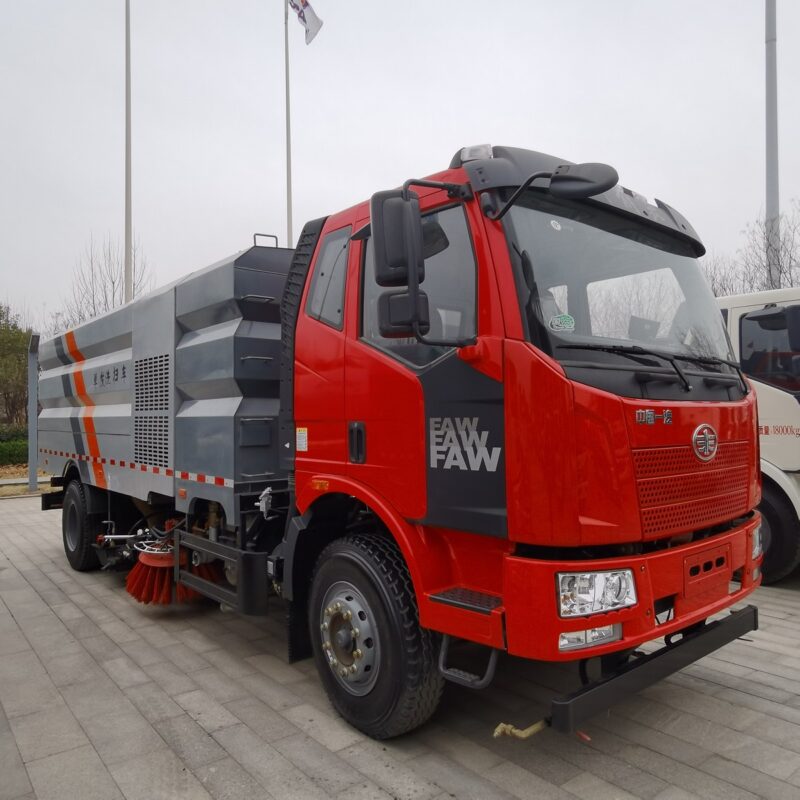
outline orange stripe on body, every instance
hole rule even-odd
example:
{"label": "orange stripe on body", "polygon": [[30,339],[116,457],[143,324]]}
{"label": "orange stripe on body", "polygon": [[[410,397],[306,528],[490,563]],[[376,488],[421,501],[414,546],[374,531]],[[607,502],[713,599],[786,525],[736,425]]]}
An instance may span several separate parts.
{"label": "orange stripe on body", "polygon": [[[81,417],[86,435],[87,445],[92,461],[92,469],[96,485],[101,488],[108,488],[102,464],[100,462],[100,451],[93,416],[95,405],[91,397],[87,394],[82,370],[76,369],[73,373],[76,392],[80,401],[84,407]],[[80,356],[80,360],[84,360],[82,355],[74,344],[74,336],[71,332],[65,335],[71,355],[78,360],[76,354]],[[70,336],[73,340],[70,345]]]}
{"label": "orange stripe on body", "polygon": [[85,361],[85,358],[77,346],[73,330],[67,332],[64,336],[68,351],[74,362],[81,362]]}

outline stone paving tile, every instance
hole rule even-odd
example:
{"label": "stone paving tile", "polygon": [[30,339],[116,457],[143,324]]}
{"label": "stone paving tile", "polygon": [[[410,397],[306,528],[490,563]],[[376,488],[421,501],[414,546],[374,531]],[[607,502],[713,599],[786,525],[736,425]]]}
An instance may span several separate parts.
{"label": "stone paving tile", "polygon": [[115,710],[111,713],[93,716],[82,721],[83,728],[106,766],[155,752],[163,748],[163,740],[144,717],[136,709],[124,711]]}
{"label": "stone paving tile", "polygon": [[197,684],[186,674],[169,661],[169,663],[161,662],[143,667],[143,671],[169,695],[174,697],[175,695],[182,694],[192,691],[198,688]]}
{"label": "stone paving tile", "polygon": [[584,773],[563,784],[562,788],[585,800],[636,800],[636,796],[623,791],[617,787],[607,783],[595,775],[588,773]]}
{"label": "stone paving tile", "polygon": [[329,749],[335,751],[339,750],[365,739],[364,735],[354,729],[337,716],[334,716],[335,712],[331,709],[329,714],[324,713],[316,708],[309,705],[300,705],[281,712],[290,722]]}
{"label": "stone paving tile", "polygon": [[340,757],[366,776],[397,800],[429,800],[441,792],[441,788],[407,765],[394,759],[388,751],[389,746],[368,740],[347,748],[339,752]]}
{"label": "stone paving tile", "polygon": [[474,771],[467,769],[448,758],[438,753],[429,753],[406,762],[407,766],[456,797],[466,800],[508,800],[514,796],[495,784],[490,782]]}
{"label": "stone paving tile", "polygon": [[207,693],[201,690],[197,690],[174,697],[175,701],[204,729],[209,732],[213,732],[222,728],[239,724],[239,720],[233,715],[221,704],[216,701]]}
{"label": "stone paving tile", "polygon": [[176,703],[154,682],[136,685],[125,690],[125,694],[149,722],[154,723],[173,717],[182,715],[185,711]]}
{"label": "stone paving tile", "polygon": [[67,706],[63,706],[9,719],[11,729],[24,762],[28,762],[80,747],[89,743],[80,725]]}
{"label": "stone paving tile", "polygon": [[29,792],[32,787],[14,736],[10,729],[0,730],[0,800],[12,800]]}
{"label": "stone paving tile", "polygon": [[183,762],[192,769],[214,762],[226,757],[226,753],[211,736],[211,735],[186,714],[182,714],[155,723],[154,727],[164,741]]}
{"label": "stone paving tile", "polygon": [[227,703],[225,707],[240,720],[250,728],[264,740],[270,742],[299,733],[301,731],[279,713],[261,701],[250,697]]}
{"label": "stone paving tile", "polygon": [[305,798],[312,800],[324,800],[328,795],[299,769],[270,745],[263,741],[242,724],[218,730],[214,735],[215,739],[275,797],[281,800],[291,800]]}
{"label": "stone paving tile", "polygon": [[92,746],[86,746],[34,761],[27,765],[29,776],[38,800],[64,800],[68,798],[79,798],[83,800],[121,800],[123,796],[114,780]]}
{"label": "stone paving tile", "polygon": [[313,739],[302,733],[272,741],[272,746],[313,781],[330,797],[344,792],[358,782],[362,775],[353,770],[348,763]]}
{"label": "stone paving tile", "polygon": [[574,689],[575,668],[501,657],[494,686],[478,694],[449,685],[440,711],[428,726],[398,740],[376,743],[343,723],[330,706],[311,660],[289,665],[285,656],[284,616],[279,602],[271,600],[270,617],[252,619],[222,612],[209,602],[162,608],[141,607],[124,593],[124,574],[71,572],[62,553],[59,514],[40,514],[33,499],[1,500],[9,525],[0,534],[0,800],[30,798],[214,798],[218,800],[321,798],[356,800],[441,800],[464,797],[572,800],[637,797],[646,800],[800,798],[800,576],[757,592],[762,630],[717,652],[585,724],[589,742],[547,731],[526,742],[490,737],[499,720],[526,725],[546,714],[551,694]]}
{"label": "stone paving tile", "polygon": [[194,772],[205,789],[216,800],[269,800],[272,796],[267,793],[264,787],[260,784],[239,764],[229,757],[201,767]]}
{"label": "stone paving tile", "polygon": [[166,747],[156,752],[118,763],[109,767],[109,771],[124,794],[125,800],[210,800],[211,796],[175,754]]}

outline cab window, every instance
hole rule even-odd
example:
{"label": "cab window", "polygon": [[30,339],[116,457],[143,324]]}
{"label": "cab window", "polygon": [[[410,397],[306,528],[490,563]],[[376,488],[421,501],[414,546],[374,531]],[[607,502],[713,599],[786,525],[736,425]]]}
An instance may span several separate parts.
{"label": "cab window", "polygon": [[[428,296],[430,329],[426,337],[437,340],[469,339],[476,334],[476,263],[464,209],[461,205],[435,211],[423,216],[423,227],[427,229],[425,239],[431,243],[432,254],[425,259],[425,276],[419,287]],[[414,366],[425,366],[453,348],[443,346],[422,344],[414,338],[385,338],[379,333],[377,307],[379,295],[386,290],[375,282],[373,242],[371,238],[365,242],[363,265],[362,318],[361,338],[372,345]]]}
{"label": "cab window", "polygon": [[351,231],[350,226],[327,234],[324,238],[314,268],[305,309],[307,315],[334,328],[341,330],[343,325],[344,298],[348,248]]}
{"label": "cab window", "polygon": [[784,315],[783,322],[771,319],[767,320],[743,316],[740,321],[740,358],[743,371],[748,375],[759,381],[793,393],[800,392],[800,353],[791,349]]}

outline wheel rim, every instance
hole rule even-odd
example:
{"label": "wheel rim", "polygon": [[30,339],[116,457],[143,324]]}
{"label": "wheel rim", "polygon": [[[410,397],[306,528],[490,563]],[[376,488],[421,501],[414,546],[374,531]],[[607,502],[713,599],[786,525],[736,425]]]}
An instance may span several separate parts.
{"label": "wheel rim", "polygon": [[333,584],[326,592],[319,612],[319,628],[324,657],[336,681],[350,694],[362,696],[372,689],[378,676],[380,660],[380,649],[374,613],[361,592],[348,582],[340,581]]}
{"label": "wheel rim", "polygon": [[79,532],[80,525],[78,511],[74,503],[71,503],[68,508],[65,533],[67,546],[70,551],[76,551],[79,545],[80,531]]}

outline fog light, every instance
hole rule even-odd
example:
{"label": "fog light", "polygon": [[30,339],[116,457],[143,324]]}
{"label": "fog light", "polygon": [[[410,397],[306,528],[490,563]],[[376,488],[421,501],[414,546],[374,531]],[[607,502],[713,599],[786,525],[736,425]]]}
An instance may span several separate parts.
{"label": "fog light", "polygon": [[761,523],[754,528],[752,536],[752,559],[755,560],[759,558],[763,553],[763,545],[761,529]]}
{"label": "fog light", "polygon": [[632,606],[637,602],[636,589],[632,571],[628,569],[614,571],[590,573],[558,573],[557,577],[561,617],[581,616],[609,611]]}
{"label": "fog light", "polygon": [[578,631],[562,632],[559,637],[559,650],[564,651],[596,646],[619,640],[622,638],[622,626],[619,624],[615,624]]}

